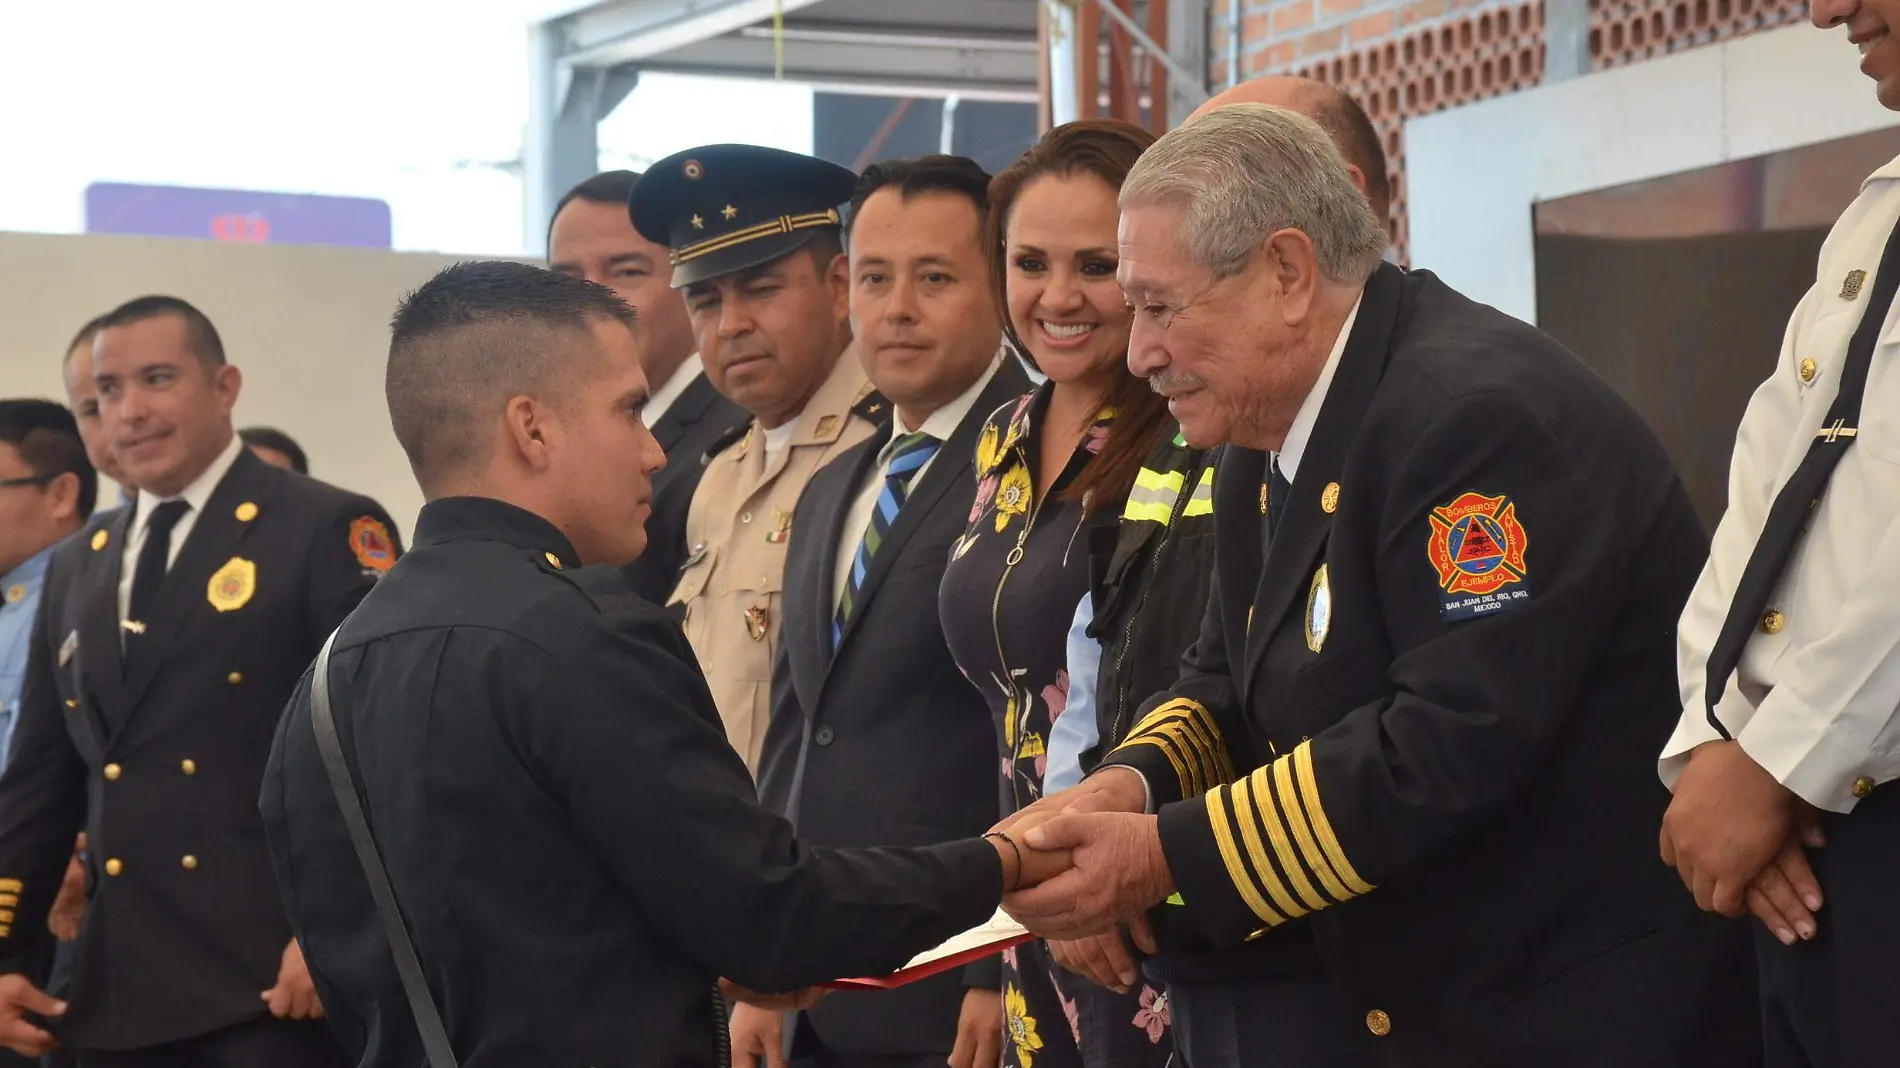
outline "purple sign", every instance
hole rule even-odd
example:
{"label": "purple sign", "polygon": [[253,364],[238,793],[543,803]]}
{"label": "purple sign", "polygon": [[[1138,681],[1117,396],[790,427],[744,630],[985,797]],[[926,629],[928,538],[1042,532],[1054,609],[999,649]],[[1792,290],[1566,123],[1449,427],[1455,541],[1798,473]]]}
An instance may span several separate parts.
{"label": "purple sign", "polygon": [[391,247],[391,213],[385,201],[363,198],[164,186],[150,186],[100,182],[89,185],[86,192],[86,232],[205,239],[229,243],[327,245],[385,248]]}

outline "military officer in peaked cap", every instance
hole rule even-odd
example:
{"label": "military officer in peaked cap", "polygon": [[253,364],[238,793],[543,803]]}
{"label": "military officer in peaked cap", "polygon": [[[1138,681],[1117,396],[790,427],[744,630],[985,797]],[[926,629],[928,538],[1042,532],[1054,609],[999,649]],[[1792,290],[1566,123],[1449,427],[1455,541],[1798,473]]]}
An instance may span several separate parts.
{"label": "military officer in peaked cap", "polygon": [[687,150],[654,164],[629,200],[633,224],[645,238],[669,246],[674,287],[683,292],[707,376],[721,393],[751,413],[751,421],[714,445],[702,458],[672,457],[671,463],[706,463],[688,512],[685,562],[669,603],[684,609],[684,629],[707,677],[731,743],[755,773],[768,723],[771,670],[779,628],[780,590],[795,505],[809,479],[825,463],[868,437],[890,414],[853,355],[848,315],[849,282],[838,206],[850,198],[857,177],[850,170],[811,157],[752,146],[716,145]]}

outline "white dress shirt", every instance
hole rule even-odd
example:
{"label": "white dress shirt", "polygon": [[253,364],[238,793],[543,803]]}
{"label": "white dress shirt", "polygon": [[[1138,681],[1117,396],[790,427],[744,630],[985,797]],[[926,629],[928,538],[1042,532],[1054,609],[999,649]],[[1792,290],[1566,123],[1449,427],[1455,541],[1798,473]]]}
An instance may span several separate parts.
{"label": "white dress shirt", "polygon": [[142,489],[138,492],[135,518],[122,551],[121,579],[118,591],[119,618],[122,623],[128,619],[129,603],[139,555],[146,540],[148,524],[157,505],[168,500],[183,500],[190,506],[172,529],[166,565],[168,569],[175,562],[199,515],[217,486],[238,458],[244,446],[235,433],[222,452],[205,470],[176,497],[162,498]]}
{"label": "white dress shirt", "polygon": [[[877,500],[885,485],[896,442],[908,433],[920,431],[938,439],[939,447],[951,437],[992,379],[1000,366],[1000,354],[977,381],[956,398],[927,417],[921,426],[911,429],[905,427],[901,419],[894,416],[886,443],[880,451],[877,465],[871,477],[867,478],[846,515],[836,563],[832,603],[834,610],[841,600],[857,553],[875,509]],[[919,486],[936,459],[935,454],[913,474],[908,484],[912,490]]]}
{"label": "white dress shirt", "polygon": [[700,355],[695,353],[686,358],[665,383],[655,388],[649,383],[651,391],[647,402],[642,411],[643,423],[650,428],[658,423],[676,400],[703,372],[703,364]]}
{"label": "white dress shirt", "polygon": [[[1793,792],[1822,809],[1845,813],[1868,787],[1900,776],[1900,497],[1900,304],[1887,309],[1867,382],[1857,437],[1841,459],[1769,603],[1779,630],[1755,629],[1715,711],[1725,727],[1751,757]],[[1660,759],[1660,776],[1672,786],[1693,747],[1720,737],[1706,720],[1707,660],[1775,496],[1802,461],[1835,398],[1849,340],[1862,318],[1886,240],[1900,214],[1899,158],[1874,173],[1834,227],[1820,254],[1817,281],[1794,311],[1774,374],[1753,395],[1740,426],[1731,468],[1728,510],[1717,527],[1708,559],[1680,620],[1678,660],[1682,716]],[[1849,284],[1850,272],[1866,274]]]}
{"label": "white dress shirt", "polygon": [[1272,455],[1283,477],[1290,484],[1295,480],[1298,468],[1350,336],[1363,300],[1363,289],[1344,322],[1321,372],[1298,410],[1280,450]]}

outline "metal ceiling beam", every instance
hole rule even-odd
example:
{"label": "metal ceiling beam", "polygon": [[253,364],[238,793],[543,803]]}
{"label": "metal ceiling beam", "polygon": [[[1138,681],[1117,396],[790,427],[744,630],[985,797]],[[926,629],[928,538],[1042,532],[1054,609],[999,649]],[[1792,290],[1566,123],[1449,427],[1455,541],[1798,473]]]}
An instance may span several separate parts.
{"label": "metal ceiling beam", "polygon": [[[961,95],[973,99],[1035,99],[1038,57],[1033,40],[1028,48],[962,47],[891,43],[869,48],[860,43],[825,42],[787,37],[783,44],[784,78],[804,84],[876,87],[905,94],[929,96]],[[774,77],[777,54],[769,35],[731,34],[678,48],[642,63],[643,70],[736,77]]]}
{"label": "metal ceiling beam", "polygon": [[635,63],[706,38],[730,33],[752,24],[771,21],[776,9],[782,17],[812,6],[819,0],[613,0],[550,21],[565,38],[563,62],[572,67],[604,67]]}

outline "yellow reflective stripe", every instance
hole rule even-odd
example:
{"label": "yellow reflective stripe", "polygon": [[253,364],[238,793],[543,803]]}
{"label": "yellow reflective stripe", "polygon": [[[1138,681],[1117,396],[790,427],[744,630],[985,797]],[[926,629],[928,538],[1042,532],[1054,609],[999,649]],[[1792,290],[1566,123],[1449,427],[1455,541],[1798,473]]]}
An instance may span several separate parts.
{"label": "yellow reflective stripe", "polygon": [[1136,488],[1152,491],[1165,492],[1177,495],[1185,484],[1185,476],[1180,472],[1164,472],[1144,467],[1139,470],[1134,482]]}
{"label": "yellow reflective stripe", "polygon": [[[1252,777],[1233,784],[1229,788],[1238,822],[1249,853],[1260,876],[1259,881],[1277,906],[1292,919],[1312,912],[1293,898],[1276,872],[1268,856],[1259,832],[1261,822],[1254,811],[1257,803],[1253,798]],[[1271,797],[1264,800],[1267,806],[1271,805]]]}
{"label": "yellow reflective stripe", "polygon": [[1210,467],[1203,471],[1202,477],[1189,501],[1182,511],[1183,518],[1212,514],[1213,510],[1213,485],[1214,469]]}
{"label": "yellow reflective stripe", "polygon": [[1326,891],[1336,903],[1342,903],[1354,896],[1340,881],[1318,847],[1310,831],[1297,796],[1291,764],[1284,758],[1274,762],[1275,785],[1279,796],[1286,799],[1283,808],[1294,839],[1299,845],[1302,854]]}
{"label": "yellow reflective stripe", "polygon": [[1347,859],[1326,815],[1319,795],[1309,741],[1301,743],[1292,754],[1299,781],[1301,797],[1320,845],[1345,885],[1356,894],[1369,893],[1374,887],[1362,879]]}
{"label": "yellow reflective stripe", "polygon": [[1286,918],[1275,911],[1262,896],[1246,870],[1233,837],[1222,795],[1228,787],[1222,786],[1207,794],[1207,813],[1217,844],[1231,881],[1240,897],[1256,915],[1271,927],[1286,922]]}
{"label": "yellow reflective stripe", "polygon": [[1125,521],[1147,521],[1160,523],[1166,525],[1170,523],[1172,516],[1171,502],[1166,503],[1137,501],[1132,494],[1125,505],[1121,518]]}
{"label": "yellow reflective stripe", "polygon": [[1289,882],[1309,909],[1314,911],[1326,908],[1331,903],[1321,896],[1305,874],[1281,818],[1279,800],[1275,795],[1271,779],[1271,764],[1255,770],[1249,778],[1260,808],[1261,820]]}

